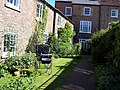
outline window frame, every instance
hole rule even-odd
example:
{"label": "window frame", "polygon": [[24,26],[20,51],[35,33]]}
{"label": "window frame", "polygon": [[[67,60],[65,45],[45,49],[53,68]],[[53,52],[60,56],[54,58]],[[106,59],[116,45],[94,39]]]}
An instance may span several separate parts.
{"label": "window frame", "polygon": [[[118,9],[111,9],[111,17],[114,18],[118,18]],[[112,16],[113,11],[115,11],[116,15],[117,16]]]}
{"label": "window frame", "polygon": [[[84,7],[83,14],[85,16],[91,16],[91,7]],[[86,9],[89,9],[89,14],[87,14],[85,13]]]}
{"label": "window frame", "polygon": [[[16,33],[6,32],[5,31],[3,38],[4,36],[3,40],[2,51],[2,58],[7,58],[9,53],[10,56],[14,56],[16,54],[17,48],[16,50],[17,46],[17,37]],[[11,39],[13,38],[10,36],[11,38],[9,40],[10,42],[8,43],[12,42],[11,45],[12,43],[15,44],[9,47],[10,49],[11,47],[14,48],[14,51],[10,51],[6,49],[5,51],[5,48],[7,48],[5,44],[6,41],[7,43],[7,38],[6,40],[5,35],[12,35],[16,37],[12,37],[15,39]]]}
{"label": "window frame", "polygon": [[[17,0],[17,4],[16,5],[14,5],[15,4],[15,0],[13,0],[13,2],[10,2],[10,1],[6,0],[6,7],[8,7],[15,10],[20,11],[20,0]],[[16,6],[17,5],[17,6]]]}
{"label": "window frame", "polygon": [[[43,4],[41,2],[37,2],[36,8],[36,17],[37,19],[41,19],[42,21],[43,11]],[[37,6],[38,5],[40,5],[39,12],[37,12],[38,7]],[[41,8],[42,6],[42,10]],[[38,17],[37,15],[38,13]]]}
{"label": "window frame", "polygon": [[[65,16],[72,16],[72,11],[72,7],[65,7]],[[67,15],[67,10],[68,8],[71,9],[71,11],[69,15]]]}
{"label": "window frame", "polygon": [[[80,24],[79,25],[80,25],[79,30],[80,33],[91,33],[91,29],[92,29],[92,22],[91,21],[80,21]],[[87,28],[90,28],[87,30],[87,32],[85,32],[83,31],[84,26],[83,23],[86,23],[87,22],[88,23],[88,27]],[[81,24],[82,24],[82,25]],[[89,26],[90,25],[90,26]],[[82,27],[81,26],[82,26]],[[82,29],[81,29],[82,28]]]}
{"label": "window frame", "polygon": [[88,50],[90,46],[89,45],[87,42],[89,39],[85,39],[81,38],[79,39],[79,43],[81,43],[81,45],[85,45],[86,46],[82,46],[83,51],[84,50]]}

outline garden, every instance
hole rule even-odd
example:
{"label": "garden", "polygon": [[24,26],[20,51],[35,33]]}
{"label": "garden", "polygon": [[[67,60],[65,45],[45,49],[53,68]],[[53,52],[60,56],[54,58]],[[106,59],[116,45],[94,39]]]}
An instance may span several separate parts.
{"label": "garden", "polygon": [[[50,49],[50,53],[52,54],[52,67],[51,65],[52,73],[50,74],[46,73],[46,70],[44,64],[41,64],[40,60],[40,56],[38,56],[36,52],[37,50],[36,46],[42,44],[43,38],[43,32],[45,32],[40,30],[44,30],[46,22],[41,22],[41,21],[37,24],[36,28],[37,27],[30,40],[27,49],[26,47],[26,52],[24,55],[20,56],[8,56],[4,63],[0,63],[0,90],[38,90],[47,88],[47,90],[53,90],[53,86],[54,86],[54,90],[57,89],[61,88],[60,87],[64,82],[64,80],[67,80],[75,66],[79,63],[80,59],[81,44],[72,44],[70,43],[71,39],[75,34],[73,30],[72,29],[71,25],[67,22],[64,28],[59,28],[58,33],[58,39],[54,34],[50,34],[48,40],[46,44],[48,45]],[[47,11],[43,11],[46,13],[47,13]],[[46,19],[45,16],[44,19]]]}
{"label": "garden", "polygon": [[109,28],[109,30],[102,30],[98,32],[97,32],[92,36],[91,41],[88,42],[91,43],[91,53],[93,58],[92,59],[94,64],[96,68],[97,87],[98,90],[120,90],[120,22],[112,22]]}

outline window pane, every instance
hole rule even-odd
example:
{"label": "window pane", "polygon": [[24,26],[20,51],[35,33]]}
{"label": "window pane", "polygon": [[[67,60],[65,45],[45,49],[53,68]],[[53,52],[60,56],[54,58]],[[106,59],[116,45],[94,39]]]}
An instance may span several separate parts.
{"label": "window pane", "polygon": [[37,6],[36,13],[36,17],[42,17],[42,14],[43,6],[38,3]]}
{"label": "window pane", "polygon": [[18,0],[14,0],[14,6],[17,6],[18,8]]}
{"label": "window pane", "polygon": [[13,0],[9,0],[9,1],[12,5],[13,1]]}
{"label": "window pane", "polygon": [[66,7],[65,11],[66,9],[65,14],[66,15],[71,15],[72,14],[72,10],[71,7]]}
{"label": "window pane", "polygon": [[91,22],[89,21],[81,21],[80,24],[80,30],[81,32],[85,32],[86,33],[91,32]]}
{"label": "window pane", "polygon": [[5,34],[4,37],[4,52],[10,51],[9,52],[15,51],[16,43],[16,35],[12,34]]}

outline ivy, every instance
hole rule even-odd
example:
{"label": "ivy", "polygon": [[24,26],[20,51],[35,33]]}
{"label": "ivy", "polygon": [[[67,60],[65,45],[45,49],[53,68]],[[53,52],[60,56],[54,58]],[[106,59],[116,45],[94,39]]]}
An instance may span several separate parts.
{"label": "ivy", "polygon": [[43,39],[44,35],[43,37],[46,27],[47,19],[48,14],[48,10],[46,4],[43,4],[43,11],[42,18],[38,18],[40,19],[37,21],[36,20],[36,25],[35,30],[33,34],[29,40],[28,47],[27,45],[26,51],[29,52],[36,52],[36,43],[38,45],[43,43]]}
{"label": "ivy", "polygon": [[43,36],[45,31],[47,20],[48,12],[48,10],[45,3],[43,6],[43,12],[42,19],[39,19],[39,21],[37,21],[36,29],[38,37],[37,43],[40,44],[44,43],[43,42]]}

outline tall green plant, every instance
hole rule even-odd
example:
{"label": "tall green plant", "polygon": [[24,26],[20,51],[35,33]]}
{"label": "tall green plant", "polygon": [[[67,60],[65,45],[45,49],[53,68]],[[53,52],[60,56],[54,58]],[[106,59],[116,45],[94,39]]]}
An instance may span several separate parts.
{"label": "tall green plant", "polygon": [[27,46],[26,50],[27,52],[31,51],[32,52],[36,52],[36,44],[42,44],[43,43],[43,39],[44,35],[43,37],[46,27],[47,19],[48,14],[48,10],[46,4],[44,4],[43,7],[43,11],[42,20],[40,17],[39,20],[36,21],[36,25],[35,30],[33,34],[29,40],[28,46]]}

